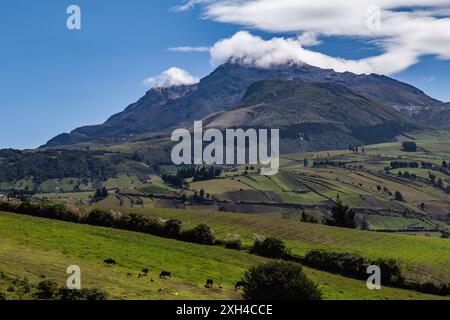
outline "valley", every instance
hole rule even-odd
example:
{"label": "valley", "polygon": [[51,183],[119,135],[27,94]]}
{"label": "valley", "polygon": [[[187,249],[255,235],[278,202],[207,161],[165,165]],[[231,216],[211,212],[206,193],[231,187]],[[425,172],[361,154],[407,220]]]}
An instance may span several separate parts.
{"label": "valley", "polygon": [[[446,171],[437,169],[450,157],[449,133],[441,131],[398,138],[397,142],[363,146],[358,153],[350,150],[336,150],[283,155],[280,160],[280,172],[274,176],[261,176],[257,166],[224,167],[220,176],[211,180],[199,181],[186,180],[186,187],[174,187],[162,180],[161,174],[175,174],[178,169],[170,164],[150,167],[141,161],[129,160],[120,167],[117,176],[103,180],[71,178],[47,180],[36,186],[31,180],[22,180],[6,187],[24,191],[31,188],[38,189],[32,196],[34,200],[47,200],[80,205],[92,205],[128,208],[182,208],[200,210],[230,211],[272,216],[288,220],[301,220],[301,214],[303,210],[323,221],[337,197],[356,212],[360,224],[365,221],[369,230],[437,236],[446,235],[449,231],[450,198],[447,189],[450,179]],[[103,148],[103,152],[111,152],[116,158],[119,153],[123,159],[140,153],[145,147],[144,142],[126,145],[121,145],[119,149],[114,146]],[[418,152],[402,152],[402,140],[411,138],[417,143]],[[417,163],[419,168],[398,168],[386,170],[391,164],[396,162]],[[108,196],[103,199],[93,200],[95,190],[103,187],[108,190]],[[203,190],[205,197],[202,201],[194,201],[193,196]],[[402,193],[403,201],[395,200],[395,192]],[[434,164],[435,168],[422,168],[421,163]]]}

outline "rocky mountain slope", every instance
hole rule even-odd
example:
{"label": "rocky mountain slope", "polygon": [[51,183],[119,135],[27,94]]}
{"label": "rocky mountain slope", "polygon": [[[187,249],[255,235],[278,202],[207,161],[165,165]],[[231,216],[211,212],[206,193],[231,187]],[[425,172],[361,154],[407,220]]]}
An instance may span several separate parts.
{"label": "rocky mountain slope", "polygon": [[283,153],[338,148],[346,148],[350,145],[359,145],[375,143],[393,139],[396,135],[418,128],[415,124],[398,112],[376,99],[358,93],[337,83],[309,83],[297,79],[289,81],[263,81],[252,84],[238,107],[212,116],[206,119],[206,127],[223,129],[230,128],[279,128]]}
{"label": "rocky mountain slope", "polygon": [[[240,102],[248,88],[255,82],[266,80],[289,80],[298,79],[305,82],[322,83],[331,83],[351,89],[354,93],[377,99],[380,103],[390,107],[403,108],[412,106],[429,107],[439,107],[442,103],[428,96],[418,89],[409,85],[384,76],[376,75],[356,75],[348,72],[344,73],[338,73],[331,70],[325,70],[307,65],[289,65],[268,69],[263,69],[230,62],[220,66],[196,85],[165,88],[155,88],[148,91],[145,96],[135,103],[129,106],[122,112],[111,117],[103,124],[78,128],[71,132],[62,134],[50,140],[44,147],[60,147],[81,144],[114,144],[132,141],[168,133],[173,128],[191,126],[194,121],[236,107]],[[342,106],[338,104],[333,112],[338,112]]]}

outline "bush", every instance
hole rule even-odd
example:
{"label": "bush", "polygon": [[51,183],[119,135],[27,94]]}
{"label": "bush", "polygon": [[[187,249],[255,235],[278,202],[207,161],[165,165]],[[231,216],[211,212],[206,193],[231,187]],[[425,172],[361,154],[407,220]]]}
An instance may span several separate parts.
{"label": "bush", "polygon": [[106,292],[96,288],[90,289],[72,290],[67,288],[61,288],[59,291],[59,296],[60,300],[67,301],[83,300],[92,301],[103,300],[107,300],[107,296]]}
{"label": "bush", "polygon": [[112,227],[114,223],[114,219],[112,215],[109,211],[97,209],[93,209],[89,214],[86,220],[86,223],[91,225],[107,227]]}
{"label": "bush", "polygon": [[[225,248],[235,250],[239,250],[237,251],[243,250],[244,246],[242,242],[241,237],[239,234],[227,234],[224,242]],[[216,243],[217,245],[217,240]]]}
{"label": "bush", "polygon": [[201,224],[195,228],[184,233],[184,238],[186,241],[200,244],[209,245],[214,245],[215,241],[214,235],[208,225],[204,224]]}
{"label": "bush", "polygon": [[127,230],[139,232],[152,234],[153,235],[162,236],[164,232],[163,231],[163,225],[157,221],[153,219],[146,218],[146,217],[141,215],[132,213],[131,215],[124,216],[114,222],[114,227]]}
{"label": "bush", "polygon": [[251,250],[251,253],[255,254],[269,258],[278,259],[285,259],[290,257],[290,253],[286,247],[283,241],[277,238],[269,237],[262,241],[255,241],[255,243]]}
{"label": "bush", "polygon": [[49,280],[44,280],[38,284],[37,289],[36,297],[39,299],[46,300],[55,299],[58,295],[58,286],[56,282]]}
{"label": "bush", "polygon": [[251,268],[244,276],[243,280],[244,286],[243,298],[247,300],[310,300],[321,300],[322,296],[320,291],[315,284],[306,277],[301,266],[292,262],[276,261]]}
{"label": "bush", "polygon": [[6,299],[6,295],[4,293],[0,292],[0,301],[5,301]]}
{"label": "bush", "polygon": [[76,212],[72,211],[69,207],[62,205],[58,204],[42,203],[31,203],[27,201],[22,202],[14,200],[0,202],[0,210],[17,213],[40,217],[44,218],[60,220],[71,222],[80,222],[80,215]]}
{"label": "bush", "polygon": [[165,223],[163,228],[164,230],[164,234],[166,237],[173,238],[178,238],[181,236],[182,222],[178,220],[170,220]]}
{"label": "bush", "polygon": [[361,279],[368,279],[367,270],[368,266],[373,265],[379,266],[381,270],[383,282],[386,284],[400,286],[404,284],[404,279],[397,261],[390,259],[384,259],[370,260],[354,253],[339,253],[320,250],[312,250],[304,257],[304,263],[309,266],[315,268],[333,273],[335,273],[354,278]]}
{"label": "bush", "polygon": [[405,281],[405,279],[402,274],[401,270],[396,260],[390,259],[380,259],[373,261],[371,264],[379,266],[382,272],[382,276],[383,280],[384,281],[389,284],[399,286],[403,285]]}

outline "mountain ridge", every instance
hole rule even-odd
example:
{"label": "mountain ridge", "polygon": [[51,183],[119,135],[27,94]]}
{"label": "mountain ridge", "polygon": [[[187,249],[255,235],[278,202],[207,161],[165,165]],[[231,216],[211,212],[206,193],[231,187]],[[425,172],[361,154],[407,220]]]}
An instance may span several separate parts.
{"label": "mountain ridge", "polygon": [[61,147],[82,144],[109,144],[122,143],[169,133],[172,128],[191,126],[194,120],[200,120],[216,113],[225,111],[237,106],[251,85],[255,82],[269,80],[298,80],[317,83],[324,82],[334,83],[347,87],[356,93],[378,99],[385,104],[391,107],[401,109],[410,106],[418,106],[422,108],[441,106],[442,102],[428,96],[417,88],[385,76],[377,75],[358,75],[348,72],[340,73],[307,65],[286,65],[268,69],[264,69],[233,62],[227,62],[219,67],[195,85],[164,88],[154,88],[150,90],[140,99],[126,108],[121,112],[112,116],[103,124],[78,128],[69,133],[63,133],[50,140],[42,147]]}

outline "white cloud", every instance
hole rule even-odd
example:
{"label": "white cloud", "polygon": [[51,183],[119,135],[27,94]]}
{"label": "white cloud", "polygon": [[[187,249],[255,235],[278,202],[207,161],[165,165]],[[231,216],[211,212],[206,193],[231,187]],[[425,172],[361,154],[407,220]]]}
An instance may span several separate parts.
{"label": "white cloud", "polygon": [[182,46],[180,47],[174,47],[166,49],[169,51],[176,52],[207,52],[211,49],[208,47],[196,47],[186,46]]}
{"label": "white cloud", "polygon": [[245,64],[253,65],[264,68],[269,68],[278,65],[290,63],[300,64],[304,63],[325,69],[333,69],[339,72],[349,71],[358,74],[364,73],[369,74],[375,72],[383,74],[393,73],[402,70],[412,64],[417,62],[415,55],[400,51],[392,50],[382,55],[358,60],[348,60],[341,58],[336,58],[317,52],[303,48],[301,40],[292,38],[274,38],[270,40],[265,40],[258,36],[255,36],[246,31],[240,31],[230,38],[219,41],[210,50],[213,64],[218,64],[230,60],[238,61]]}
{"label": "white cloud", "polygon": [[[267,40],[252,36],[248,33],[238,33],[232,37],[218,42],[211,50],[213,61],[228,57],[263,65],[267,65],[290,61],[303,62],[317,66],[332,68],[339,71],[350,71],[358,73],[376,73],[391,74],[405,69],[419,61],[422,56],[433,55],[441,59],[450,59],[450,0],[313,0],[195,0],[184,3],[184,11],[197,5],[202,6],[204,18],[226,23],[241,25],[250,28],[275,33],[294,34],[288,38],[275,38]],[[333,57],[303,48],[318,44],[318,39],[322,36],[355,37],[378,45],[382,52],[380,55],[357,60],[347,60],[337,57]],[[380,8],[380,12],[373,11],[374,5]],[[244,40],[248,40],[251,44],[245,45]],[[378,14],[380,19],[378,29],[377,24]],[[299,38],[294,35],[302,34]]]}
{"label": "white cloud", "polygon": [[173,67],[169,69],[154,77],[147,78],[143,82],[144,85],[150,88],[160,87],[165,88],[173,86],[186,85],[190,85],[195,84],[199,82],[199,78],[194,77],[185,70]]}
{"label": "white cloud", "polygon": [[306,32],[304,33],[298,37],[298,41],[300,45],[305,46],[314,46],[322,44],[322,42],[314,32]]}

